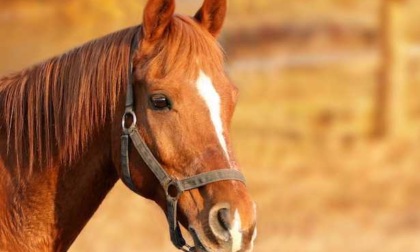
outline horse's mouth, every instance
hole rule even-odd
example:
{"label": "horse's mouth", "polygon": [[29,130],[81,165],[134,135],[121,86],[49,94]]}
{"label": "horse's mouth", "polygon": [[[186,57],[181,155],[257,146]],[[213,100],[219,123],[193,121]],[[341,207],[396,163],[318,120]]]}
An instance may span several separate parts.
{"label": "horse's mouth", "polygon": [[193,251],[196,252],[205,252],[212,251],[206,247],[202,242],[198,234],[194,228],[190,226],[189,229],[189,231],[191,235],[194,242],[194,247]]}

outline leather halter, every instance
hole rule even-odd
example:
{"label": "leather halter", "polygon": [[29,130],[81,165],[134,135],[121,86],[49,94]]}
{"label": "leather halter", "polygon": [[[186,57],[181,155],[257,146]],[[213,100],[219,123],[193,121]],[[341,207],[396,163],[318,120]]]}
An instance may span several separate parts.
{"label": "leather halter", "polygon": [[[177,218],[177,204],[180,197],[183,192],[198,188],[211,183],[228,180],[236,180],[245,183],[245,179],[241,172],[232,168],[215,170],[182,179],[177,179],[169,175],[162,167],[156,159],[141,136],[136,126],[137,118],[134,109],[133,69],[132,57],[137,47],[139,39],[137,34],[135,35],[132,42],[131,48],[129,80],[127,90],[125,108],[125,112],[123,116],[122,123],[123,133],[121,137],[121,155],[122,181],[133,191],[139,194],[137,189],[132,180],[129,165],[129,148],[130,140],[145,163],[159,181],[164,190],[166,195],[167,207],[166,215],[169,225],[171,241],[178,249],[185,251],[194,251],[194,248],[186,244],[181,232]],[[128,127],[126,124],[126,117],[131,117],[132,121]]]}

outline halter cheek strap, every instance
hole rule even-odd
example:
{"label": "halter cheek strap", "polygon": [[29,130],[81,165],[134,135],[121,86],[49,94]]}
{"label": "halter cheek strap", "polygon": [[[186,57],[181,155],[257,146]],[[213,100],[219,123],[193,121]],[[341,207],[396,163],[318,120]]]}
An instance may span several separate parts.
{"label": "halter cheek strap", "polygon": [[[156,159],[141,136],[136,126],[137,118],[134,109],[133,68],[131,61],[130,66],[129,80],[126,97],[126,107],[122,122],[123,133],[121,137],[121,158],[122,180],[132,191],[139,193],[132,179],[129,164],[129,147],[131,142],[143,160],[159,181],[166,194],[167,208],[166,215],[169,226],[171,240],[175,247],[184,251],[194,251],[194,248],[186,244],[185,240],[182,235],[177,218],[177,205],[179,198],[183,192],[198,188],[208,184],[220,181],[235,180],[245,183],[245,179],[240,171],[232,169],[221,169],[203,173],[179,180],[169,176]],[[131,54],[133,54],[138,45],[138,34],[133,39],[131,47]],[[127,126],[125,121],[129,116],[132,120],[131,125]]]}

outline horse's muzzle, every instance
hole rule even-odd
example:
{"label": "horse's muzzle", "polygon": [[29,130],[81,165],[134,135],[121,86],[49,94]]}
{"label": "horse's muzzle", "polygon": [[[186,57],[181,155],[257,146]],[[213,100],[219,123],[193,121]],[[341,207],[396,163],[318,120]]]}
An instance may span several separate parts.
{"label": "horse's muzzle", "polygon": [[197,232],[198,230],[190,226],[189,230],[194,242],[195,247],[193,251],[198,251],[202,252],[207,251],[252,251],[253,243],[255,238],[254,234],[256,231],[255,225],[249,226],[243,226],[241,222],[241,217],[237,209],[232,209],[228,203],[218,203],[211,208],[208,213],[208,226],[198,228],[200,229],[204,229],[203,232]]}

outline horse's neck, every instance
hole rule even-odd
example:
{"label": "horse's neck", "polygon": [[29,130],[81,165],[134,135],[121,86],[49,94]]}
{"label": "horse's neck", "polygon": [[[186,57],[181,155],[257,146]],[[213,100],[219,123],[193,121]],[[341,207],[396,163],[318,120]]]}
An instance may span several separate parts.
{"label": "horse's neck", "polygon": [[3,162],[7,154],[4,150],[4,143],[0,142],[0,251],[66,251],[96,210],[106,195],[118,179],[117,173],[113,167],[110,156],[110,139],[98,137],[97,141],[92,141],[91,147],[82,155],[80,160],[76,162],[70,167],[58,167],[36,170],[25,184],[17,182],[13,177],[12,169]]}

